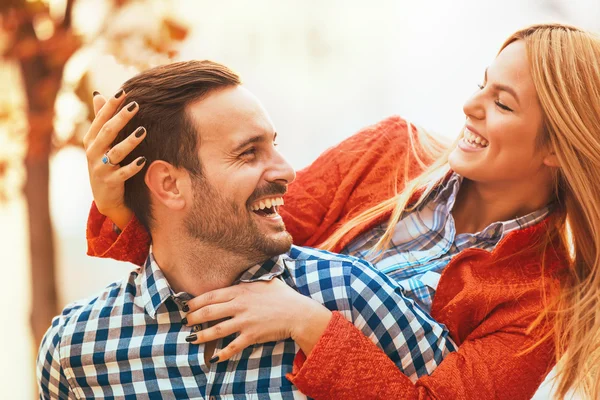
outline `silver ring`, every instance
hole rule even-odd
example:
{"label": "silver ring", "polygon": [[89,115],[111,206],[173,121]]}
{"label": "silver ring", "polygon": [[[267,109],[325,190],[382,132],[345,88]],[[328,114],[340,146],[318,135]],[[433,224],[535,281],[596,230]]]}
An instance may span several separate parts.
{"label": "silver ring", "polygon": [[117,166],[117,164],[113,164],[110,159],[108,155],[108,150],[103,156],[101,160],[103,164],[113,166]]}

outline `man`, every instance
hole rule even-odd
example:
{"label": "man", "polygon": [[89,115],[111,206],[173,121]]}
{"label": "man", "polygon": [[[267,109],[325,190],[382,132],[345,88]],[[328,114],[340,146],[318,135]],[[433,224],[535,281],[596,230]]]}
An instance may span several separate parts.
{"label": "man", "polygon": [[[112,128],[120,131],[113,150],[127,143],[129,133],[142,126],[148,131],[145,139],[123,162],[128,163],[146,157],[145,171],[126,181],[125,202],[152,234],[152,248],[143,268],[133,271],[126,280],[111,284],[95,298],[67,306],[61,315],[55,318],[41,345],[38,360],[38,375],[42,398],[205,398],[219,395],[228,398],[304,398],[286,378],[299,347],[290,339],[253,346],[221,364],[211,356],[236,338],[235,334],[215,343],[191,344],[195,331],[181,322],[188,310],[186,302],[201,293],[243,282],[279,279],[300,292],[324,303],[327,308],[340,310],[344,316],[361,328],[364,334],[377,342],[406,375],[413,378],[430,372],[452,348],[446,331],[403,297],[399,287],[358,259],[294,246],[278,213],[287,185],[294,180],[294,171],[275,149],[276,134],[269,117],[256,98],[240,84],[239,77],[221,64],[193,61],[153,68],[129,80],[109,103],[116,104],[124,94],[127,98],[116,117],[106,124],[99,136],[107,137]],[[106,152],[103,167],[112,168],[117,151]],[[136,115],[124,126],[120,125],[127,113]]]}

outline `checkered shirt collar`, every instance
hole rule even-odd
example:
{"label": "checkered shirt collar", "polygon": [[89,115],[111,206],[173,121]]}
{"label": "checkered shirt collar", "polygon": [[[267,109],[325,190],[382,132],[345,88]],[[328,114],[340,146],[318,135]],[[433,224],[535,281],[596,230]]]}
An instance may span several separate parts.
{"label": "checkered shirt collar", "polygon": [[[151,248],[149,255],[138,277],[142,291],[141,296],[146,311],[151,318],[155,319],[159,308],[168,298],[173,297],[180,301],[189,301],[193,296],[186,292],[174,293],[153,255]],[[257,281],[267,281],[283,274],[285,270],[285,265],[281,255],[268,260],[261,264],[256,264],[241,274],[241,275],[233,284],[237,284],[242,282],[247,283]]]}
{"label": "checkered shirt collar", "polygon": [[257,264],[242,273],[235,283],[248,283],[256,281],[269,281],[274,278],[282,275],[286,269],[285,267],[285,263],[282,256],[276,256],[266,261],[261,264]]}
{"label": "checkered shirt collar", "polygon": [[[553,206],[550,204],[529,214],[510,220],[492,223],[483,230],[474,236],[487,240],[498,240],[514,230],[529,226],[541,221],[551,212]],[[439,204],[445,203],[449,215],[454,206],[460,188],[464,178],[453,171],[449,180],[432,193],[432,203]]]}

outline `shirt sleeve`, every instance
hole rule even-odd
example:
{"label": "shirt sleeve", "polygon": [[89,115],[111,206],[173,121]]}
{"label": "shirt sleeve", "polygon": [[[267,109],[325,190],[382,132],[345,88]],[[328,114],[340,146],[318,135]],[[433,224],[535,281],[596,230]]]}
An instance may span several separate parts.
{"label": "shirt sleeve", "polygon": [[37,362],[37,377],[39,388],[40,399],[74,399],[75,397],[63,370],[60,352],[61,335],[66,321],[64,314],[54,318],[50,327],[44,336],[38,353]]}
{"label": "shirt sleeve", "polygon": [[[346,366],[353,366],[355,359],[346,357],[352,355],[374,368],[376,376],[379,368],[368,361],[371,354],[382,356],[392,368],[412,384],[421,376],[431,373],[455,347],[445,326],[438,323],[430,317],[411,300],[404,296],[402,288],[389,278],[375,269],[364,260],[353,259],[344,263],[343,268],[321,262],[318,270],[319,276],[318,283],[324,306],[340,311],[333,316],[348,323],[355,330],[347,331],[338,328],[333,335],[322,337],[311,353],[309,359],[316,353],[320,357],[333,357],[327,360],[327,367],[323,369],[321,363],[308,362],[299,370],[295,370],[288,378],[310,397],[322,398],[303,383],[308,382],[321,388],[328,387],[335,391],[336,387],[344,388],[348,386],[347,382],[335,380],[345,375],[338,371]],[[361,343],[356,340],[349,341],[355,333],[373,347],[365,349],[364,344],[349,354],[346,348],[339,352],[335,345],[345,346],[351,343]],[[370,383],[358,373],[352,377],[359,386],[364,385],[371,387]],[[304,377],[326,371],[320,383]],[[352,396],[335,396],[332,398],[355,398]],[[378,353],[374,353],[372,348],[378,349]],[[329,326],[326,333],[331,331]]]}
{"label": "shirt sleeve", "polygon": [[440,399],[472,399],[525,400],[531,398],[554,364],[554,349],[551,341],[547,340],[530,352],[523,351],[534,344],[539,336],[525,333],[532,320],[513,321],[508,325],[492,333],[473,336],[460,345],[457,351],[449,354],[430,376],[424,376],[414,382],[405,375],[389,357],[360,331],[338,313],[335,313],[327,329],[307,358],[301,351],[296,357],[292,374],[287,376],[304,394],[317,399],[351,398],[355,399],[396,398],[411,400]]}
{"label": "shirt sleeve", "polygon": [[402,288],[388,277],[376,270],[367,261],[357,260],[347,278],[349,282],[349,294],[353,323],[368,339],[377,344],[402,372],[414,382],[421,376],[430,374],[439,364],[448,353],[455,350],[455,346],[446,327],[436,321],[420,308],[415,302],[404,295]]}
{"label": "shirt sleeve", "polygon": [[94,203],[92,203],[87,223],[86,235],[88,247],[87,255],[104,258],[111,258],[116,260],[130,262],[139,266],[143,264],[149,253],[150,240],[150,236],[144,227],[135,216],[134,216],[121,233],[115,229],[114,223],[108,218],[100,213]]}

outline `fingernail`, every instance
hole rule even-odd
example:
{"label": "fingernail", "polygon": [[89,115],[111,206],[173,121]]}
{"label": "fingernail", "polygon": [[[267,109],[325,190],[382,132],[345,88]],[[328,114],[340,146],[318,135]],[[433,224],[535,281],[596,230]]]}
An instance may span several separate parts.
{"label": "fingernail", "polygon": [[184,317],[181,321],[181,322],[183,325],[187,325],[188,323],[187,317]]}
{"label": "fingernail", "polygon": [[184,312],[188,312],[189,310],[189,306],[186,304],[185,303],[182,307],[182,311]]}
{"label": "fingernail", "polygon": [[94,91],[93,93],[93,97],[94,97],[100,94],[98,91]]}
{"label": "fingernail", "polygon": [[185,338],[186,342],[192,342],[196,340],[197,340],[197,336],[196,334],[192,334],[190,335]]}
{"label": "fingernail", "polygon": [[215,356],[208,361],[212,364],[216,362],[218,362],[219,358],[219,356]]}
{"label": "fingernail", "polygon": [[117,99],[121,97],[124,92],[123,88],[122,90],[121,88],[115,95],[114,97],[117,98]]}
{"label": "fingernail", "polygon": [[[136,162],[137,166],[141,166],[146,160],[145,157],[142,157]],[[189,310],[189,307],[187,311],[184,307],[183,311],[186,312]]]}
{"label": "fingernail", "polygon": [[135,101],[129,104],[131,105],[128,105],[127,109],[130,113],[131,112],[137,107],[137,103]]}
{"label": "fingernail", "polygon": [[135,137],[140,138],[146,131],[144,127],[138,127],[135,132]]}

